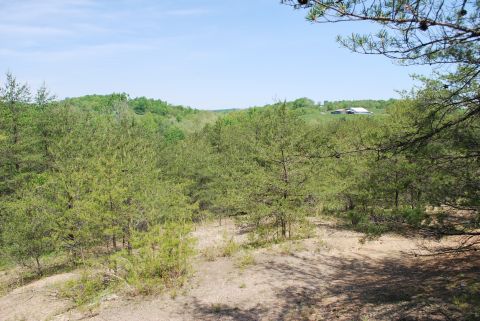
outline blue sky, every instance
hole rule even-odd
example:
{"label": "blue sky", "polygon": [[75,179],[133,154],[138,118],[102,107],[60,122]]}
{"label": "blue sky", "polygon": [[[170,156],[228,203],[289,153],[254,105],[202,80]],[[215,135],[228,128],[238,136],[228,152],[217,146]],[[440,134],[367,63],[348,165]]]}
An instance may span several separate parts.
{"label": "blue sky", "polygon": [[409,74],[422,71],[411,67],[397,66],[384,57],[353,54],[335,42],[336,35],[372,30],[370,25],[351,24],[314,25],[305,21],[305,11],[294,11],[289,7],[280,5],[278,0],[88,0],[0,0],[0,72],[10,71],[35,88],[43,82],[60,98],[96,93],[127,92],[131,97],[146,96],[203,109],[239,108],[270,103],[279,100],[309,97],[317,101],[349,99],[382,99],[399,96],[395,90],[408,89],[413,85]]}

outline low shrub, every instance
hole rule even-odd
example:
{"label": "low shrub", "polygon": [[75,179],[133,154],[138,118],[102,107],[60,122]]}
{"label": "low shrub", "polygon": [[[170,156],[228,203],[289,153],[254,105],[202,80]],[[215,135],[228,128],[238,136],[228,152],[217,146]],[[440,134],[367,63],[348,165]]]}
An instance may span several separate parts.
{"label": "low shrub", "polygon": [[165,288],[182,285],[189,271],[189,260],[192,256],[194,252],[193,246],[194,241],[189,235],[191,229],[191,225],[180,223],[168,223],[163,226],[158,226],[146,233],[139,233],[133,236],[133,249],[131,253],[124,251],[118,253],[111,258],[111,267],[115,274],[124,280],[141,294],[150,294]]}
{"label": "low shrub", "polygon": [[167,223],[161,226],[157,226],[146,232],[136,232],[132,237],[132,247],[131,251],[123,250],[108,257],[103,265],[89,268],[83,273],[79,279],[70,281],[60,288],[60,294],[64,297],[72,299],[77,306],[93,305],[110,292],[116,290],[122,290],[131,295],[147,295],[162,291],[164,289],[183,285],[190,269],[190,259],[193,255],[194,240],[190,235],[191,225],[182,223]]}
{"label": "low shrub", "polygon": [[79,279],[70,280],[60,287],[60,296],[71,299],[77,306],[95,305],[99,303],[101,298],[110,292],[114,286],[118,284],[117,280],[111,278],[97,271],[95,272],[86,270],[81,275]]}
{"label": "low shrub", "polygon": [[202,250],[202,254],[207,261],[214,261],[218,257],[230,257],[234,255],[240,249],[240,245],[231,237],[229,238],[227,233],[223,233],[223,241],[221,245],[217,245],[208,247]]}
{"label": "low shrub", "polygon": [[215,261],[218,256],[219,258],[218,248],[215,246],[209,246],[211,247],[207,247],[202,250],[201,253],[206,260],[212,262],[210,261]]}
{"label": "low shrub", "polygon": [[417,208],[411,209],[413,208],[406,208],[398,211],[398,214],[404,219],[407,224],[412,226],[415,227],[419,227],[426,218],[427,217],[426,212],[421,209]]}
{"label": "low shrub", "polygon": [[354,226],[354,227],[358,225],[362,222],[366,220],[366,215],[363,213],[356,211],[352,210],[347,212],[347,217],[352,226]]}
{"label": "low shrub", "polygon": [[375,238],[380,236],[385,233],[390,231],[391,229],[388,225],[369,221],[365,221],[358,225],[356,229],[358,231],[364,233],[370,238]]}
{"label": "low shrub", "polygon": [[223,238],[223,244],[220,248],[220,252],[221,256],[226,257],[230,257],[238,251],[240,247],[231,236],[230,239],[226,233],[224,233]]}
{"label": "low shrub", "polygon": [[235,262],[235,266],[238,268],[243,269],[251,265],[253,265],[256,263],[255,258],[251,252],[250,251],[246,251],[248,252],[245,252],[241,255],[236,258]]}
{"label": "low shrub", "polygon": [[344,218],[354,230],[367,234],[367,237],[376,237],[391,231],[400,231],[405,228],[405,224],[411,227],[418,228],[428,220],[428,215],[422,210],[418,208],[403,208],[398,210],[378,209],[374,211],[370,209],[371,212],[363,212],[355,210],[346,212]]}
{"label": "low shrub", "polygon": [[291,255],[296,254],[302,251],[306,250],[305,244],[303,242],[295,241],[287,241],[279,245],[279,252],[284,255]]}

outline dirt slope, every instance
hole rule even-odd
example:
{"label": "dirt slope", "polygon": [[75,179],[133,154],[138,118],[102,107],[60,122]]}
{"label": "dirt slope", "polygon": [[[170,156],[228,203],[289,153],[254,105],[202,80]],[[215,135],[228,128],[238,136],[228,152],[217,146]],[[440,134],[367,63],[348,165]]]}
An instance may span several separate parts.
{"label": "dirt slope", "polygon": [[14,290],[0,298],[0,320],[18,320],[27,321],[48,320],[56,315],[64,312],[70,308],[72,304],[67,300],[62,300],[57,297],[56,285],[75,277],[75,273],[64,273],[45,278]]}
{"label": "dirt slope", "polygon": [[[100,308],[92,313],[69,310],[69,303],[48,295],[52,284],[73,276],[68,274],[45,279],[16,290],[0,299],[0,320],[34,320],[86,320],[97,321],[224,320],[389,320],[455,320],[457,311],[447,304],[464,278],[478,277],[478,262],[469,258],[468,262],[463,258],[447,258],[443,261],[420,256],[421,247],[435,244],[419,239],[409,239],[397,236],[384,236],[377,240],[359,243],[361,235],[348,231],[339,230],[329,224],[318,224],[317,237],[298,242],[279,245],[253,251],[254,263],[242,267],[238,266],[246,254],[239,253],[233,257],[219,258],[210,262],[200,255],[196,259],[194,266],[196,272],[189,285],[173,298],[168,294],[156,298],[117,299],[104,302]],[[200,251],[223,242],[225,235],[233,236],[240,243],[245,237],[230,222],[226,225],[209,224],[198,227],[195,233]]]}

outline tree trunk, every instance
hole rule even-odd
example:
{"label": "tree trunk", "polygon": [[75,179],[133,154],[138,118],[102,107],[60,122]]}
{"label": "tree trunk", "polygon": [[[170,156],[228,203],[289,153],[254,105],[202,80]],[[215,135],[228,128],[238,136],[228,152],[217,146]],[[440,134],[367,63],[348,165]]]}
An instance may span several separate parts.
{"label": "tree trunk", "polygon": [[[285,189],[283,191],[283,199],[286,200],[288,196],[288,193],[287,186],[289,183],[288,171],[285,157],[283,148],[281,150],[283,174],[283,180],[285,185]],[[281,213],[281,225],[282,237],[285,238],[287,237],[287,222],[285,213]]]}
{"label": "tree trunk", "polygon": [[43,273],[41,266],[40,261],[38,256],[35,257],[36,265],[37,273],[40,277],[41,275],[42,277]]}
{"label": "tree trunk", "polygon": [[[15,146],[18,144],[19,140],[19,135],[18,130],[16,117],[15,116],[13,127],[13,145]],[[16,160],[16,157],[14,163],[16,172],[19,172],[20,170],[20,165],[17,158]]]}
{"label": "tree trunk", "polygon": [[399,203],[399,191],[397,188],[395,191],[395,208],[398,209]]}
{"label": "tree trunk", "polygon": [[286,222],[285,217],[284,219],[284,214],[282,214],[281,221],[281,227],[282,237],[285,238],[286,238],[287,233]]}

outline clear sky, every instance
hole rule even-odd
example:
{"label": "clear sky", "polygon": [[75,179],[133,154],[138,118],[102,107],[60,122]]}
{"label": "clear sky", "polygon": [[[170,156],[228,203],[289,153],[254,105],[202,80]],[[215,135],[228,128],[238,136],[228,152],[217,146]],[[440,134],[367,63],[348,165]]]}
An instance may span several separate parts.
{"label": "clear sky", "polygon": [[419,73],[419,69],[398,66],[382,56],[367,56],[351,53],[335,42],[336,35],[370,29],[370,25],[350,24],[312,25],[304,19],[306,11],[296,11],[280,4],[278,0],[23,0],[0,0],[0,72],[10,71],[22,81],[27,81],[34,88],[44,82],[59,98],[126,91],[131,97],[146,96],[203,109],[240,108],[269,103],[278,100],[308,97],[317,101],[351,99],[381,99],[398,97],[395,91],[412,87],[411,73]]}

